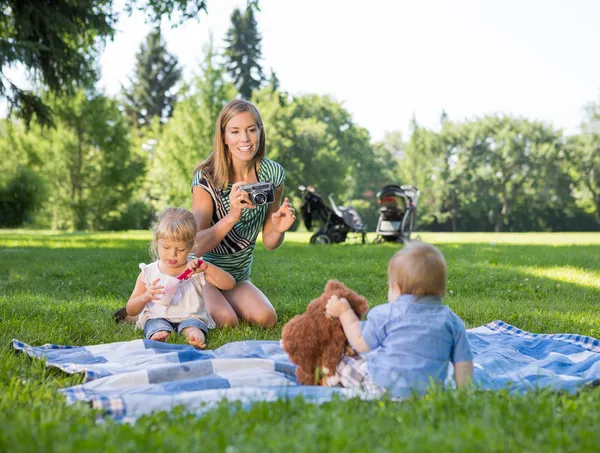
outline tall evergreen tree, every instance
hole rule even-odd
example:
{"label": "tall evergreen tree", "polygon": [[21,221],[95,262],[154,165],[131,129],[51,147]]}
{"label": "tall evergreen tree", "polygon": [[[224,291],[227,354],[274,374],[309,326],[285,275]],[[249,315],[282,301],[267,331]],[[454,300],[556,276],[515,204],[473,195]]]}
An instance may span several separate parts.
{"label": "tall evergreen tree", "polygon": [[[102,42],[113,36],[118,14],[114,0],[63,0],[59,1],[37,0],[0,0],[0,99],[6,99],[10,109],[29,124],[34,115],[40,124],[53,125],[51,107],[34,91],[25,89],[12,82],[5,71],[18,63],[25,69],[32,85],[48,89],[53,95],[72,94],[82,87],[86,87],[96,79],[97,59]],[[125,0],[124,10],[129,14],[135,9],[142,11],[152,23],[160,23],[162,17],[178,17],[181,22],[191,18],[198,18],[200,13],[206,10],[206,0]],[[248,4],[255,5],[255,1]]]}
{"label": "tall evergreen tree", "polygon": [[136,63],[134,76],[129,78],[131,84],[128,89],[123,87],[123,94],[125,98],[125,111],[130,122],[140,127],[148,126],[154,117],[158,117],[163,124],[172,113],[176,96],[174,90],[175,86],[181,78],[182,71],[175,55],[168,52],[165,42],[161,35],[160,29],[156,28],[149,34],[136,55]]}
{"label": "tall evergreen tree", "polygon": [[261,37],[257,28],[257,23],[254,16],[253,8],[249,7],[242,16],[239,9],[234,10],[231,17],[231,26],[227,33],[225,40],[227,44],[225,51],[226,65],[228,71],[232,78],[235,85],[243,98],[250,99],[254,90],[260,87],[265,78],[260,62],[261,58]]}

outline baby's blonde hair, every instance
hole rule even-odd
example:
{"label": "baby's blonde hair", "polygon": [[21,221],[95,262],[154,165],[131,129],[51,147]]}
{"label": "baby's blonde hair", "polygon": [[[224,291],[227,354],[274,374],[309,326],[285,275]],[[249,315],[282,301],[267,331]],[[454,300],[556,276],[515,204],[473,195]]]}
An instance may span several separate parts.
{"label": "baby's blonde hair", "polygon": [[158,215],[157,219],[152,229],[153,235],[153,239],[151,243],[150,250],[151,254],[154,259],[158,259],[158,240],[162,238],[166,238],[177,241],[185,242],[191,249],[195,244],[195,239],[197,231],[197,224],[193,214],[189,211],[182,208],[168,208]]}
{"label": "baby's blonde hair", "polygon": [[446,280],[447,276],[446,263],[443,255],[435,246],[418,241],[411,241],[401,250],[396,253],[391,259],[388,265],[388,279],[391,284],[397,284],[402,294],[410,294],[418,296],[435,295],[443,297],[446,291]]}

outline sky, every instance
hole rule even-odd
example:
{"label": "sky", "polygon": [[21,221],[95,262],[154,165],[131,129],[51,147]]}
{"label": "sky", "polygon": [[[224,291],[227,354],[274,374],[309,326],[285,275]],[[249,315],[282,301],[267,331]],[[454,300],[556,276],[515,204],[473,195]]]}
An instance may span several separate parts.
{"label": "sky", "polygon": [[[256,15],[262,39],[262,64],[266,74],[272,67],[280,81],[280,88],[294,95],[313,93],[328,95],[343,103],[357,124],[366,128],[374,141],[382,139],[386,131],[400,131],[407,139],[412,116],[425,127],[437,127],[442,109],[454,120],[472,119],[486,114],[503,113],[546,122],[568,134],[577,132],[586,102],[600,101],[600,29],[597,25],[600,14],[600,2],[593,0],[420,0],[416,1],[392,0],[260,0],[260,11]],[[205,45],[212,34],[215,44],[221,49],[234,7],[245,8],[245,0],[207,0],[208,13],[175,29],[164,23],[163,30],[169,50],[178,57],[187,79],[197,73]],[[102,75],[99,83],[110,94],[117,94],[132,73],[136,52],[150,29],[140,12],[120,20],[114,41],[107,44],[101,59]]]}

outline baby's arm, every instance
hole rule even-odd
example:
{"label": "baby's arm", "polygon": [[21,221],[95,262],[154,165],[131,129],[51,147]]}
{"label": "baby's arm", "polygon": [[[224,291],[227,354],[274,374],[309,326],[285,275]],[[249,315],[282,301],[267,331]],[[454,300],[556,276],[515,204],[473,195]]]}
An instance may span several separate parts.
{"label": "baby's arm", "polygon": [[465,325],[463,321],[458,316],[454,316],[455,325],[453,329],[453,348],[451,358],[455,371],[454,375],[457,388],[460,388],[469,385],[473,379],[473,354],[469,343]]}
{"label": "baby's arm", "polygon": [[455,381],[458,389],[468,385],[472,383],[473,377],[473,364],[472,360],[467,362],[461,362],[453,363],[455,376]]}
{"label": "baby's arm", "polygon": [[193,273],[205,272],[205,279],[214,286],[222,290],[229,290],[234,288],[236,284],[235,280],[229,273],[214,265],[205,261],[198,259],[194,259],[188,264],[188,268],[195,272]]}
{"label": "baby's arm", "polygon": [[326,307],[326,314],[334,318],[339,318],[349,343],[358,353],[367,352],[371,350],[363,338],[361,332],[361,323],[346,299],[342,298],[341,299],[334,295],[328,301]]}
{"label": "baby's arm", "polygon": [[127,314],[131,316],[135,316],[139,314],[147,304],[153,300],[160,300],[160,294],[165,294],[162,290],[163,286],[156,286],[156,285],[160,279],[156,279],[149,288],[147,288],[142,278],[142,274],[140,273],[136,281],[136,285],[126,305]]}

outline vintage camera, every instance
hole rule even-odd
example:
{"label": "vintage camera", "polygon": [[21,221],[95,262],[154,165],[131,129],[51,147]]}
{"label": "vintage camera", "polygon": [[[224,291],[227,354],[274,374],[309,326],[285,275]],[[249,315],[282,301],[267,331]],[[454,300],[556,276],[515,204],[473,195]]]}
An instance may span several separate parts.
{"label": "vintage camera", "polygon": [[273,183],[269,182],[258,182],[239,186],[240,190],[243,190],[249,193],[249,198],[252,203],[257,206],[273,203],[274,201],[274,192],[275,188]]}

